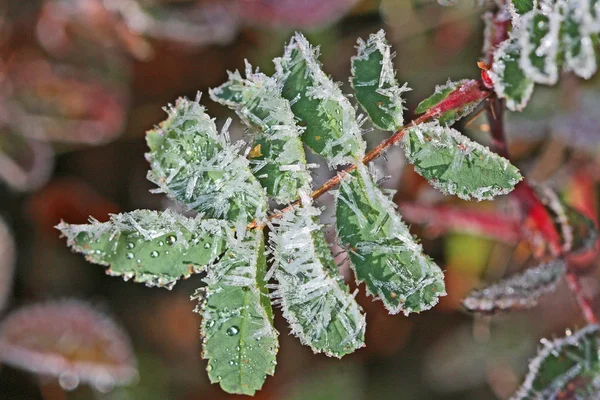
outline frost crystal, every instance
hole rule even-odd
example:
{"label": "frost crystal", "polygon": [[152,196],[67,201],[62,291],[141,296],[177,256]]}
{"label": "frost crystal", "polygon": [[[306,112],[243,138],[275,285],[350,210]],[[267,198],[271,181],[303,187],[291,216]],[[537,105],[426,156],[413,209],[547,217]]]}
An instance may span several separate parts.
{"label": "frost crystal", "polygon": [[310,197],[306,192],[302,198],[302,206],[286,213],[279,219],[273,221],[270,237],[270,244],[273,260],[273,273],[278,282],[271,296],[281,305],[284,316],[290,324],[292,331],[302,343],[311,347],[315,353],[322,352],[330,356],[340,357],[364,346],[365,318],[361,308],[350,293],[339,272],[318,221],[320,210],[311,205]]}
{"label": "frost crystal", "polygon": [[459,132],[451,128],[443,127],[436,122],[414,125],[408,129],[403,139],[405,153],[409,162],[415,165],[415,171],[422,175],[436,188],[446,194],[456,195],[463,199],[489,200],[496,196],[509,193],[522,178],[518,170],[505,159],[492,152],[488,148],[470,140]]}
{"label": "frost crystal", "polygon": [[372,176],[363,164],[357,166],[357,170],[345,176],[336,197],[336,224],[339,241],[348,254],[358,282],[365,282],[368,293],[382,300],[389,312],[393,314],[403,311],[405,315],[426,310],[437,304],[439,297],[445,295],[444,277],[440,268],[428,257],[423,254],[421,245],[417,243],[402,220],[393,203],[375,184]]}
{"label": "frost crystal", "polygon": [[144,283],[148,286],[159,286],[171,289],[179,278],[188,278],[191,274],[201,272],[221,254],[227,242],[231,240],[231,229],[227,227],[224,221],[204,219],[200,216],[188,218],[170,210],[160,212],[145,210],[137,210],[132,212],[111,215],[109,221],[104,223],[91,219],[90,224],[74,225],[61,222],[57,227],[67,239],[67,243],[74,251],[85,254],[88,261],[109,267],[107,274]]}
{"label": "frost crystal", "polygon": [[391,53],[391,48],[386,39],[384,30],[381,30],[375,34],[371,34],[367,42],[359,38],[357,48],[358,54],[352,58],[352,76],[350,80],[355,91],[357,100],[369,115],[376,127],[383,130],[393,131],[403,127],[403,108],[404,100],[401,94],[410,90],[406,84],[400,87],[396,79],[393,63],[394,54]]}
{"label": "frost crystal", "polygon": [[202,315],[203,357],[209,361],[207,370],[212,383],[219,382],[222,388],[231,393],[252,395],[263,386],[267,374],[274,374],[278,346],[278,333],[273,326],[273,316],[265,279],[266,265],[264,254],[264,235],[261,229],[247,231],[242,227],[237,232],[237,236],[219,262],[208,270],[208,274],[204,280],[207,286],[198,290],[192,298],[202,300],[196,311]]}
{"label": "frost crystal", "polygon": [[276,78],[283,86],[282,95],[292,103],[292,109],[299,121],[299,125],[306,128],[301,138],[306,145],[325,158],[331,168],[343,164],[352,163],[363,158],[366,146],[361,136],[362,132],[356,118],[356,112],[337,84],[324,73],[318,60],[319,48],[313,48],[302,34],[297,33],[286,47],[283,57],[274,60],[277,73]]}
{"label": "frost crystal", "polygon": [[542,340],[542,348],[534,359],[529,363],[529,370],[524,382],[518,391],[511,398],[512,400],[563,399],[577,399],[588,400],[597,399],[600,394],[600,380],[597,375],[600,367],[600,344],[599,337],[600,327],[596,325],[589,325],[573,334],[569,330],[565,337],[552,340]]}
{"label": "frost crystal", "polygon": [[559,47],[559,35],[561,24],[561,18],[559,14],[555,12],[546,15],[539,11],[534,11],[524,15],[521,20],[520,25],[520,29],[517,35],[521,48],[520,65],[527,76],[531,78],[534,82],[551,85],[555,84],[558,79],[558,70],[557,59]]}
{"label": "frost crystal", "polygon": [[225,218],[233,221],[242,220],[247,222],[265,217],[267,207],[265,193],[251,172],[247,160],[238,154],[245,143],[239,142],[231,145],[226,128],[219,135],[213,120],[204,112],[204,107],[199,105],[199,95],[195,102],[180,97],[175,106],[168,110],[169,118],[154,130],[148,132],[147,141],[151,151],[146,155],[152,166],[147,178],[158,185],[163,192],[195,211],[205,213],[208,217]]}
{"label": "frost crystal", "polygon": [[228,82],[210,92],[212,99],[234,109],[243,122],[250,127],[255,134],[254,149],[249,155],[251,165],[261,184],[267,189],[267,193],[278,202],[284,204],[296,200],[299,196],[298,189],[310,184],[310,175],[306,170],[306,159],[302,143],[300,139],[301,130],[296,126],[294,116],[291,110],[289,102],[281,96],[281,85],[276,80],[258,72],[253,73],[251,66],[247,63],[245,80],[238,72],[230,73]]}
{"label": "frost crystal", "polygon": [[537,306],[540,297],[545,294],[553,292],[557,285],[564,275],[566,270],[566,263],[562,260],[554,260],[547,263],[528,269],[524,272],[508,278],[482,289],[473,290],[463,301],[463,306],[470,311],[482,313],[492,313],[498,311],[503,311],[527,309]]}

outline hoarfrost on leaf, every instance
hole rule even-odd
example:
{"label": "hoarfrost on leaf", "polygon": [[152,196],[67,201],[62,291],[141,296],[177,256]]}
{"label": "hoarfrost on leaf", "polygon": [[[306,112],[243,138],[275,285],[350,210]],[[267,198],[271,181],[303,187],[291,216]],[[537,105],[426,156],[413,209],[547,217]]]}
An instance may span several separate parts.
{"label": "hoarfrost on leaf", "polygon": [[389,312],[393,314],[403,311],[405,315],[430,309],[446,294],[442,270],[430,258],[423,254],[421,245],[417,243],[400,217],[393,202],[376,186],[375,181],[365,165],[357,165],[357,169],[344,177],[336,197],[336,226],[340,243],[347,252],[358,281],[365,282],[368,293],[382,300]]}
{"label": "hoarfrost on leaf", "polygon": [[228,106],[233,109],[244,123],[251,128],[254,138],[253,148],[257,150],[249,154],[250,162],[254,173],[263,187],[267,188],[267,194],[281,204],[285,204],[295,200],[299,197],[299,189],[310,184],[310,175],[306,170],[306,158],[300,136],[302,131],[296,126],[295,120],[288,101],[281,96],[281,86],[276,80],[258,72],[252,72],[251,66],[247,63],[246,72],[246,79],[242,78],[239,72],[229,73],[229,80],[221,86],[210,91],[211,99]]}
{"label": "hoarfrost on leaf", "polygon": [[554,291],[559,281],[563,278],[566,271],[566,265],[563,260],[557,259],[537,266],[484,288],[473,290],[463,301],[464,307],[469,311],[481,313],[491,313],[499,311],[520,310],[536,307],[541,296]]}
{"label": "hoarfrost on leaf", "polygon": [[536,356],[530,363],[528,372],[524,382],[519,389],[510,399],[515,400],[560,399],[575,399],[590,400],[597,399],[600,394],[600,343],[599,339],[600,325],[589,325],[574,333],[568,331],[566,337],[550,340],[542,339],[542,347]]}
{"label": "hoarfrost on leaf", "polygon": [[67,243],[74,251],[85,254],[87,260],[93,263],[108,266],[107,274],[114,276],[121,276],[126,280],[132,279],[150,286],[172,287],[178,279],[188,277],[192,274],[201,272],[221,255],[230,240],[231,229],[226,226],[224,221],[204,219],[200,216],[188,218],[170,210],[162,212],[143,210],[137,210],[132,212],[111,215],[109,221],[104,223],[91,219],[90,224],[74,225],[61,222],[57,227],[67,239]]}
{"label": "hoarfrost on leaf", "polygon": [[344,164],[356,162],[364,157],[366,145],[361,137],[362,133],[356,117],[356,111],[347,98],[340,89],[338,84],[324,73],[318,60],[319,50],[312,47],[302,34],[297,33],[290,41],[286,47],[283,57],[274,60],[277,73],[276,78],[283,86],[282,93],[283,97],[290,101],[292,110],[298,120],[298,124],[305,129],[302,135],[303,142],[314,151],[325,158],[331,168]]}
{"label": "hoarfrost on leaf", "polygon": [[355,91],[356,99],[367,113],[376,127],[386,131],[395,131],[403,126],[403,108],[404,100],[401,94],[410,90],[405,83],[401,88],[397,81],[393,63],[393,55],[386,39],[384,30],[381,30],[375,34],[371,34],[367,42],[359,38],[357,48],[358,54],[352,58],[352,75],[350,81]]}
{"label": "hoarfrost on leaf", "polygon": [[219,383],[222,389],[229,393],[252,395],[263,386],[267,376],[274,373],[278,348],[278,333],[273,326],[273,314],[265,279],[266,267],[264,236],[262,229],[248,231],[238,230],[236,239],[220,260],[208,270],[208,274],[204,280],[207,286],[198,290],[192,298],[200,300],[200,305],[195,310],[202,315],[201,331],[203,347],[203,358],[208,359],[207,372],[212,383]]}
{"label": "hoarfrost on leaf", "polygon": [[322,230],[323,226],[317,221],[321,211],[312,205],[309,195],[305,193],[302,197],[302,205],[296,209],[286,212],[279,218],[274,220],[270,235],[270,244],[273,261],[273,274],[278,282],[272,295],[276,303],[281,305],[284,316],[290,324],[293,333],[300,339],[302,343],[311,347],[315,353],[322,352],[330,356],[340,357],[364,346],[364,338],[366,323],[364,314],[345,284],[331,253]]}
{"label": "hoarfrost on leaf", "polygon": [[432,122],[409,127],[403,138],[404,149],[407,159],[415,167],[415,171],[424,177],[436,188],[446,194],[456,195],[463,199],[489,200],[496,196],[509,193],[522,178],[519,170],[502,157],[492,152],[488,148],[470,140],[459,132],[451,128],[443,127],[436,122]]}
{"label": "hoarfrost on leaf", "polygon": [[158,185],[160,189],[169,196],[195,211],[203,213],[208,217],[249,222],[255,219],[260,219],[266,215],[267,201],[264,191],[250,170],[248,161],[238,153],[246,144],[242,142],[231,143],[226,129],[219,135],[214,122],[205,112],[204,107],[199,104],[200,95],[195,102],[181,97],[175,105],[168,110],[169,117],[155,129],[148,132],[147,141],[150,151],[146,156],[152,166],[147,178]]}

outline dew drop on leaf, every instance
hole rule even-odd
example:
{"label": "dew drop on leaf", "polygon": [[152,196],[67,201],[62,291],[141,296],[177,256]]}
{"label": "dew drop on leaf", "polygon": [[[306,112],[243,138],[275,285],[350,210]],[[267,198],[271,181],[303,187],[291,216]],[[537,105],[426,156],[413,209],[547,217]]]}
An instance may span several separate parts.
{"label": "dew drop on leaf", "polygon": [[177,238],[175,236],[171,235],[167,237],[167,244],[170,245],[174,245],[177,240]]}
{"label": "dew drop on leaf", "polygon": [[134,254],[130,252],[126,254],[126,258],[128,259],[132,259],[134,258]]}
{"label": "dew drop on leaf", "polygon": [[234,336],[238,334],[239,332],[239,327],[235,326],[231,326],[226,330],[226,334],[229,336]]}
{"label": "dew drop on leaf", "polygon": [[152,251],[150,254],[151,257],[153,258],[157,258],[159,256],[159,252],[157,251]]}

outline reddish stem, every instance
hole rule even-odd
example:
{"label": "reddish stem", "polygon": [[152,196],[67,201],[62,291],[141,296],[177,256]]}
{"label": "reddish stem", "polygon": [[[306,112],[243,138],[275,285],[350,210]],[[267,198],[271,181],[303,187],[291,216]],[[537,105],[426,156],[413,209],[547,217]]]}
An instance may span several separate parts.
{"label": "reddish stem", "polygon": [[[533,229],[539,232],[549,245],[551,251],[556,257],[565,255],[561,243],[561,238],[552,218],[544,205],[534,190],[525,179],[515,187],[511,195],[516,198],[526,219],[526,223],[531,224]],[[492,139],[492,150],[510,160],[505,133],[503,117],[504,103],[493,94],[489,99],[486,108]],[[595,314],[590,300],[584,293],[578,277],[573,271],[569,269],[566,276],[567,281],[587,322],[593,324],[600,322]]]}

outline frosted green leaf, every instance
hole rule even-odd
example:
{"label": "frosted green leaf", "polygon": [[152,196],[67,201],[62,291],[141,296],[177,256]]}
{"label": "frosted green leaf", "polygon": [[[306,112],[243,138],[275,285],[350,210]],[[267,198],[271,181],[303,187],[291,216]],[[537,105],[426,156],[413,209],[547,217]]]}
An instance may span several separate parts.
{"label": "frosted green leaf", "polygon": [[263,189],[250,170],[248,161],[238,153],[246,145],[242,142],[230,143],[226,127],[220,135],[213,121],[205,112],[204,107],[199,104],[199,97],[195,102],[181,97],[175,105],[168,110],[169,117],[155,129],[148,132],[147,141],[150,151],[146,156],[152,166],[147,178],[158,185],[161,191],[195,211],[204,213],[207,217],[227,219],[234,221],[248,222],[266,215],[267,199]]}
{"label": "frosted green leaf", "polygon": [[283,57],[274,60],[277,72],[276,77],[283,84],[282,94],[290,103],[299,125],[305,128],[302,138],[303,142],[314,151],[325,158],[331,168],[342,164],[351,163],[363,158],[365,150],[365,143],[361,136],[361,130],[357,121],[355,110],[341,91],[338,85],[322,71],[318,56],[318,48],[313,48],[302,34],[297,33],[286,47]]}
{"label": "frosted green leaf", "polygon": [[527,104],[530,98],[534,88],[534,83],[532,79],[526,75],[519,63],[521,51],[521,46],[515,38],[512,38],[503,42],[494,53],[494,62],[491,70],[489,74],[494,84],[494,89],[499,97],[506,99],[506,104],[509,109],[513,111],[521,111]]}
{"label": "frosted green leaf", "polygon": [[522,178],[518,169],[511,164],[504,158],[492,152],[488,148],[470,140],[459,132],[453,129],[440,126],[435,122],[411,126],[403,137],[404,150],[408,161],[414,165],[415,171],[424,177],[436,188],[446,194],[455,195],[463,199],[489,200],[496,196],[509,193]]}
{"label": "frosted green leaf", "polygon": [[600,398],[600,348],[599,335],[600,327],[596,325],[589,325],[575,333],[567,332],[567,336],[550,341],[551,340],[542,339],[542,346],[535,358],[530,361],[528,373],[523,384],[511,399],[516,400],[561,399],[570,399],[591,400]]}
{"label": "frosted green leaf", "polygon": [[521,47],[520,64],[521,68],[529,78],[535,82],[552,85],[557,82],[559,69],[558,65],[559,35],[561,23],[561,16],[556,12],[551,12],[547,15],[542,12],[537,10],[526,14],[521,18],[520,25],[520,30],[516,33]]}
{"label": "frosted green leaf", "polygon": [[203,338],[203,358],[208,359],[207,372],[212,383],[219,383],[222,389],[229,393],[252,395],[262,387],[267,376],[274,373],[278,348],[278,334],[273,325],[273,316],[268,291],[265,286],[266,262],[264,254],[264,233],[259,229],[238,232],[237,242],[233,243],[218,263],[209,269],[205,282],[207,286],[198,290],[193,299],[200,299],[202,304],[195,310],[202,315],[201,334]]}
{"label": "frosted green leaf", "polygon": [[508,311],[528,309],[537,306],[541,296],[548,293],[554,292],[559,281],[564,277],[566,270],[566,263],[562,260],[559,259],[544,263],[484,288],[471,291],[463,301],[464,307],[469,311],[481,313],[493,313],[499,311]]}
{"label": "frosted green leaf", "polygon": [[438,302],[440,296],[445,296],[444,276],[441,270],[430,258],[423,254],[422,247],[414,239],[395,208],[395,204],[377,187],[366,166],[360,164],[355,171],[345,176],[336,195],[336,224],[339,242],[348,254],[358,282],[365,282],[367,291],[371,295],[382,300],[389,312],[393,314],[403,311],[405,315],[430,309]]}
{"label": "frosted green leaf", "polygon": [[513,24],[518,25],[519,17],[537,8],[538,4],[538,0],[508,0],[508,8],[513,18]]}
{"label": "frosted green leaf", "polygon": [[259,181],[267,190],[267,194],[279,203],[284,204],[296,200],[299,196],[298,189],[310,185],[310,175],[306,169],[306,159],[303,146],[300,137],[301,132],[297,127],[288,101],[281,96],[281,88],[274,79],[260,73],[253,73],[250,65],[246,67],[246,79],[241,78],[240,72],[230,73],[228,82],[210,92],[212,99],[233,109],[244,123],[255,133],[254,150],[249,153],[250,162],[253,168],[253,172]]}
{"label": "frosted green leaf", "polygon": [[589,79],[597,70],[597,58],[596,53],[597,43],[594,43],[594,39],[589,28],[592,18],[586,5],[589,4],[589,0],[568,2],[569,3],[560,2],[557,6],[562,19],[561,32],[561,46],[564,53],[564,64],[565,70],[570,70],[582,78]]}
{"label": "frosted green leaf", "polygon": [[270,245],[273,257],[273,274],[278,282],[272,295],[275,299],[275,303],[281,305],[284,316],[290,324],[293,334],[297,336],[303,344],[310,346],[315,353],[322,352],[330,356],[342,357],[363,346],[366,323],[364,314],[352,295],[339,272],[322,231],[323,226],[318,222],[320,210],[311,205],[310,197],[306,193],[302,198],[302,206],[287,212],[280,218],[273,221],[270,237]]}
{"label": "frosted green leaf", "polygon": [[372,121],[374,126],[385,131],[395,131],[403,126],[403,107],[404,101],[401,94],[410,90],[405,83],[401,88],[398,83],[392,61],[394,56],[386,39],[384,30],[381,30],[375,34],[371,34],[367,42],[358,38],[358,54],[352,58],[352,75],[350,81],[355,91],[356,99],[367,113]]}
{"label": "frosted green leaf", "polygon": [[67,243],[74,251],[85,254],[87,260],[93,263],[108,266],[107,274],[114,276],[121,276],[126,280],[132,279],[136,282],[142,282],[149,286],[160,286],[170,288],[181,278],[188,278],[191,274],[201,272],[224,252],[229,240],[230,230],[225,226],[223,221],[203,219],[199,216],[192,218],[188,218],[169,210],[162,212],[143,210],[137,210],[132,212],[111,215],[109,221],[104,223],[91,219],[90,224],[74,225],[61,222],[57,227],[67,239]]}
{"label": "frosted green leaf", "polygon": [[441,126],[450,126],[463,117],[472,113],[485,97],[486,93],[479,89],[479,81],[466,79],[454,82],[449,80],[445,85],[438,85],[435,89],[434,94],[421,102],[417,107],[415,111],[416,114],[421,114],[426,112],[436,119]]}

